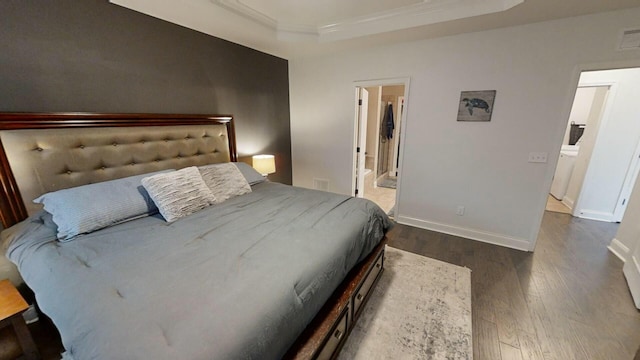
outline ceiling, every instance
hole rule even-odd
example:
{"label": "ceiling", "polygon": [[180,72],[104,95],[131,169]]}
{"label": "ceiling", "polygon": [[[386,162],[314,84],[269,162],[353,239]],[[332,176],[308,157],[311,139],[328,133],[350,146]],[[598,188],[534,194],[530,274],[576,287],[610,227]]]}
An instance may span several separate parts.
{"label": "ceiling", "polygon": [[506,10],[521,3],[525,0],[354,0],[346,1],[326,0],[321,2],[305,0],[301,1],[279,0],[266,1],[252,0],[209,0],[214,4],[271,29],[279,41],[319,43],[337,41],[442,22]]}
{"label": "ceiling", "polygon": [[332,53],[338,51],[473,32],[640,6],[640,0],[396,0],[269,0],[110,0],[115,4],[286,59]]}
{"label": "ceiling", "polygon": [[387,11],[424,2],[417,0],[352,0],[348,1],[342,0],[327,0],[323,1],[311,0],[301,0],[297,1],[283,0],[261,1],[263,0],[213,0],[218,3],[231,2],[241,3],[281,22],[290,23],[311,24],[316,26],[326,23],[336,22],[351,18],[373,13]]}

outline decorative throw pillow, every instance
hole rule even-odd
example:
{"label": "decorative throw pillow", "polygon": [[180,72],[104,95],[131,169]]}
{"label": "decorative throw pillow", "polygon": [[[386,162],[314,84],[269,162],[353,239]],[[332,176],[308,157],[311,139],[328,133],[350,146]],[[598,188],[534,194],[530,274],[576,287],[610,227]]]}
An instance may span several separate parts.
{"label": "decorative throw pillow", "polygon": [[197,167],[205,183],[210,189],[215,196],[218,204],[230,198],[248,193],[252,191],[249,184],[236,165],[232,163],[222,163]]}
{"label": "decorative throw pillow", "polygon": [[265,177],[254,169],[253,167],[243,162],[235,162],[236,167],[237,167],[250,185],[254,185],[268,180]]}
{"label": "decorative throw pillow", "polygon": [[151,175],[176,171],[172,169],[159,172],[150,173],[70,188],[44,194],[32,202],[43,204],[46,211],[52,215],[53,222],[58,226],[57,237],[59,241],[69,241],[81,234],[87,233],[126,221],[157,213],[158,209],[142,186],[141,180]]}
{"label": "decorative throw pillow", "polygon": [[142,179],[142,184],[149,194],[158,208],[160,212],[167,222],[172,222],[180,218],[191,214],[216,203],[216,199],[214,195],[204,182],[200,173],[196,167],[189,167],[170,173],[156,175]]}

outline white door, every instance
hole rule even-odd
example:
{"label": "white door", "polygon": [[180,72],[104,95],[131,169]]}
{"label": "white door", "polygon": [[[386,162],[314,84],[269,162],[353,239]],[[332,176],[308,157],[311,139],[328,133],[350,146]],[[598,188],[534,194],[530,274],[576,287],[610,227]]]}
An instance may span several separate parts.
{"label": "white door", "polygon": [[365,158],[366,142],[367,126],[368,92],[365,88],[359,87],[357,89],[358,96],[356,126],[357,139],[356,142],[356,176],[355,197],[364,197]]}
{"label": "white door", "polygon": [[615,222],[621,222],[623,218],[627,205],[629,199],[633,190],[637,177],[640,172],[640,137],[638,143],[638,144],[630,165],[616,206],[614,211],[613,220]]}
{"label": "white door", "polygon": [[399,96],[397,99],[397,107],[395,117],[395,121],[394,138],[395,140],[393,156],[393,168],[389,172],[390,176],[397,177],[398,174],[399,162],[400,140],[401,128],[402,114],[404,107],[404,96]]}
{"label": "white door", "polygon": [[640,310],[640,242],[638,242],[635,247],[631,252],[624,265],[623,270],[625,276],[636,307]]}

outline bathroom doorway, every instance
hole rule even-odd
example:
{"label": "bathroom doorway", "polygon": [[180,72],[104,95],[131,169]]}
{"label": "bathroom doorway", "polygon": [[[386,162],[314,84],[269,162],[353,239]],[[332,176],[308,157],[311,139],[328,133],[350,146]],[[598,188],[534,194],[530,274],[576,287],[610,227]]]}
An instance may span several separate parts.
{"label": "bathroom doorway", "polygon": [[404,108],[404,85],[379,86],[381,95],[379,104],[381,117],[378,122],[379,129],[379,133],[377,137],[378,145],[376,168],[376,174],[374,182],[376,186],[391,189],[396,189],[397,185],[397,173],[399,149],[399,133],[401,126],[402,115]]}
{"label": "bathroom doorway", "polygon": [[[365,90],[358,93],[367,93],[367,101],[358,101],[362,104],[367,106],[367,111],[358,111],[359,115],[366,112],[366,125],[362,119],[355,132],[366,138],[365,141],[356,140],[357,147],[364,144],[359,150],[364,152],[364,176],[360,186],[356,185],[357,196],[363,197],[377,203],[389,216],[395,216],[397,208],[396,204],[398,196],[401,163],[402,145],[401,138],[403,122],[405,117],[407,84],[403,81],[394,83],[389,81],[379,82],[372,81],[357,87]],[[366,131],[362,132],[362,125],[366,126]]]}

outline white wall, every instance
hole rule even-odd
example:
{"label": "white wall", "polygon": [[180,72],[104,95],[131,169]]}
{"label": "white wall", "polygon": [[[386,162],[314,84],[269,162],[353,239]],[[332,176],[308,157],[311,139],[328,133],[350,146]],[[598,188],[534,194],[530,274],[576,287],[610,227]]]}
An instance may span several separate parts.
{"label": "white wall", "polygon": [[620,194],[640,139],[640,109],[638,105],[640,98],[640,68],[604,71],[584,72],[579,80],[581,85],[608,83],[613,83],[606,102],[605,114],[602,118],[600,128],[579,198],[577,202],[575,215],[583,217],[608,221],[620,221],[613,216],[618,202],[622,202]]}
{"label": "white wall", "polygon": [[[354,81],[410,76],[411,84],[407,101],[403,163],[399,186],[398,221],[522,249],[533,250],[578,79],[579,65],[598,66],[603,63],[625,65],[640,64],[640,51],[614,52],[621,29],[639,25],[640,7],[626,10],[515,27],[334,54],[322,57],[295,59],[289,62],[293,169],[293,185],[312,187],[314,177],[330,179],[330,191],[349,195],[351,187],[354,121]],[[492,121],[481,123],[456,122],[460,90],[497,90]],[[545,164],[527,163],[528,152],[549,152],[549,162]],[[455,214],[457,204],[467,207],[464,217]]]}

